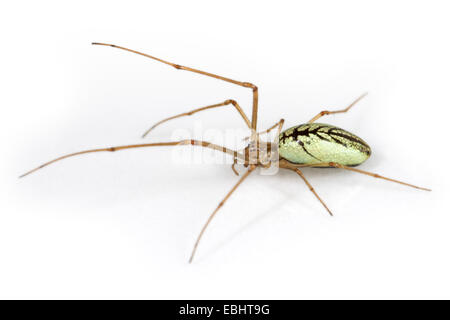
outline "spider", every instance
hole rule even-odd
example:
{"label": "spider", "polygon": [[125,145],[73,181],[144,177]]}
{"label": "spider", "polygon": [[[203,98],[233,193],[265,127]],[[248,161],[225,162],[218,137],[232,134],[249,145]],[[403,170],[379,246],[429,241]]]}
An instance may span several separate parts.
{"label": "spider", "polygon": [[[235,166],[239,161],[247,169],[210,215],[197,236],[189,261],[192,262],[198,246],[207,228],[219,210],[225,203],[236,189],[244,182],[257,167],[270,168],[274,166],[293,171],[298,174],[318,200],[332,217],[333,214],[306,178],[300,168],[309,167],[327,167],[343,169],[382,179],[418,189],[432,191],[429,189],[420,187],[374,173],[354,168],[370,158],[371,149],[365,141],[357,136],[345,130],[329,124],[316,123],[322,116],[347,112],[367,94],[362,95],[345,108],[339,110],[329,111],[325,110],[320,112],[306,123],[292,127],[282,132],[284,122],[283,118],[266,130],[261,132],[257,132],[258,97],[258,87],[252,83],[239,81],[196,69],[172,63],[144,53],[116,45],[103,43],[91,43],[95,45],[108,46],[137,54],[163,63],[178,69],[200,74],[251,89],[253,97],[252,116],[250,120],[241,107],[234,99],[228,99],[220,103],[199,108],[164,119],[158,122],[146,131],[142,137],[146,136],[151,130],[165,122],[177,118],[191,115],[205,110],[228,106],[233,107],[240,115],[252,134],[244,140],[249,142],[243,150],[232,150],[228,148],[204,141],[190,139],[172,142],[163,142],[127,145],[85,150],[65,155],[45,163],[19,177],[23,177],[53,163],[66,158],[88,153],[101,152],[113,152],[125,149],[164,146],[193,145],[220,151],[233,157],[232,171],[239,176]],[[267,142],[260,139],[261,135],[270,133],[273,129],[277,129],[277,134],[273,142]]]}

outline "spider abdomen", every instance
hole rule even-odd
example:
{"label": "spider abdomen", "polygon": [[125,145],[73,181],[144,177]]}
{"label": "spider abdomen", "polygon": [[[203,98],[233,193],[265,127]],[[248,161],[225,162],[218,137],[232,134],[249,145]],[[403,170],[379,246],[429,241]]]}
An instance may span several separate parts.
{"label": "spider abdomen", "polygon": [[365,141],[353,134],[340,128],[331,125],[319,123],[308,123],[293,127],[282,132],[279,137],[279,156],[291,162],[301,164],[312,164],[329,162],[333,162],[349,166],[355,166],[361,164],[371,156],[371,150],[369,146]]}

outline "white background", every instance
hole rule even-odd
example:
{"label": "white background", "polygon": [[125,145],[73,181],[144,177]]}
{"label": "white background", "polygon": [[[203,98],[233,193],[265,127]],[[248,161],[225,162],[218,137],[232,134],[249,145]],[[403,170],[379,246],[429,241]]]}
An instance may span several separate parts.
{"label": "white background", "polygon": [[[70,3],[59,1],[19,1],[2,4],[0,16],[1,145],[0,220],[0,298],[434,298],[450,298],[450,225],[448,171],[450,50],[448,9],[445,1],[202,1],[81,1]],[[275,176],[252,175],[226,203],[205,235],[194,264],[187,263],[193,244],[204,221],[237,179],[227,164],[174,164],[169,148],[143,149],[83,156],[60,162],[23,179],[16,178],[25,171],[62,154],[89,148],[142,142],[140,135],[148,126],[164,117],[231,98],[238,100],[250,117],[251,90],[183,71],[117,49],[91,46],[91,41],[108,42],[140,50],[174,62],[257,84],[260,90],[259,128],[266,128],[283,116],[287,127],[303,123],[322,110],[343,107],[366,90],[370,94],[348,113],[322,119],[362,136],[372,147],[373,155],[361,168],[431,188],[432,192],[420,191],[358,174],[330,169],[309,169],[304,172],[336,216],[330,218],[299,177],[288,171]],[[243,129],[243,123],[235,111],[226,108],[176,120],[157,129],[146,141],[169,141],[175,129],[193,130],[199,122],[204,129]]]}

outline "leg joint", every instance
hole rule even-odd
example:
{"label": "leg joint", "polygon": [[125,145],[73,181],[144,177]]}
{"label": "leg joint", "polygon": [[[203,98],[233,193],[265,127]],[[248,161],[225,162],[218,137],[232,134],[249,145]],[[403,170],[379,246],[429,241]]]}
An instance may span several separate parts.
{"label": "leg joint", "polygon": [[235,106],[237,105],[237,102],[236,101],[232,99],[229,99],[224,102],[226,105],[231,104]]}
{"label": "leg joint", "polygon": [[243,86],[248,88],[252,88],[253,91],[257,91],[258,89],[259,88],[255,85],[251,83],[247,82],[243,82]]}

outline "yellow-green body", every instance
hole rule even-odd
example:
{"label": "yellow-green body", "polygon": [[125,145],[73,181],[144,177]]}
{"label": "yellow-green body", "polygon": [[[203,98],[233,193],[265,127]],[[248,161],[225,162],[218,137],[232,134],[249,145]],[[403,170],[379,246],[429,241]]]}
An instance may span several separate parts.
{"label": "yellow-green body", "polygon": [[370,157],[371,149],[365,141],[353,134],[347,131],[331,125],[319,123],[307,123],[287,129],[280,134],[279,139],[279,153],[280,157],[297,164],[314,164],[332,162],[348,166],[356,166],[362,163]]}

